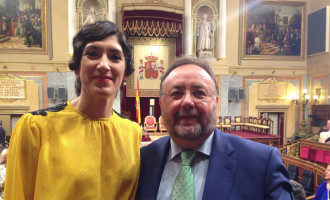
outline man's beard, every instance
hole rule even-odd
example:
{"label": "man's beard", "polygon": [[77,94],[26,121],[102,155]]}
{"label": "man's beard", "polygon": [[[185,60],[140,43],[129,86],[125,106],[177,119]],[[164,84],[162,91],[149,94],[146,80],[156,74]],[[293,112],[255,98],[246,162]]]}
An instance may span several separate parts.
{"label": "man's beard", "polygon": [[[162,114],[165,126],[166,126],[168,132],[170,133],[177,138],[181,138],[186,139],[192,141],[197,140],[210,133],[216,128],[217,116],[216,107],[215,105],[213,111],[202,119],[201,115],[200,114],[196,109],[192,110],[181,110],[175,114],[174,119],[171,119],[163,112],[164,108],[162,108]],[[178,121],[181,116],[195,116],[197,119],[197,123],[192,127],[183,127],[182,125],[178,125]]]}

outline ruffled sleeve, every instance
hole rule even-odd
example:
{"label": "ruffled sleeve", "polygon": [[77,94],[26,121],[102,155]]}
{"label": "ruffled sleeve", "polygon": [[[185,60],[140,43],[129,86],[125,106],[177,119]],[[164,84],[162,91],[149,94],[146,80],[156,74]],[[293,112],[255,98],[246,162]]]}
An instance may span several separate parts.
{"label": "ruffled sleeve", "polygon": [[5,183],[5,193],[4,195],[5,199],[34,199],[34,190],[35,186],[36,174],[38,163],[38,154],[40,146],[40,135],[39,130],[34,121],[37,116],[33,116],[30,114],[26,114],[20,118],[15,127],[12,134],[8,152],[7,169]]}

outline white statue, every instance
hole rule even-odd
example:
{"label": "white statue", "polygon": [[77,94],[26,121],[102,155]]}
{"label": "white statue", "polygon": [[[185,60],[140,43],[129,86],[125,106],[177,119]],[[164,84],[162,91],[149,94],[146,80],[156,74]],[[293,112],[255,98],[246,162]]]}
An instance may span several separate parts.
{"label": "white statue", "polygon": [[96,11],[95,13],[95,8],[92,6],[89,13],[86,18],[84,22],[83,21],[83,25],[95,23],[97,20]]}
{"label": "white statue", "polygon": [[207,14],[203,14],[203,19],[199,28],[199,36],[198,40],[197,49],[198,51],[207,50],[212,50],[212,32],[210,24],[208,23],[206,19],[207,19]]}

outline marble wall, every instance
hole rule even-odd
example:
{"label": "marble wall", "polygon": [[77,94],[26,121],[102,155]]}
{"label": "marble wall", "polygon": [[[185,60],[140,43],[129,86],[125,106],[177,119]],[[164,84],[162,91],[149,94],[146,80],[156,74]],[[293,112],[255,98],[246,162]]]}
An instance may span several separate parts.
{"label": "marble wall", "polygon": [[220,80],[220,116],[241,116],[241,100],[228,100],[228,94],[229,88],[242,88],[242,76],[230,75],[221,75]]}
{"label": "marble wall", "polygon": [[[66,101],[69,100],[75,99],[77,97],[75,91],[74,84],[76,76],[73,72],[69,71],[71,72],[51,72],[47,73],[48,77],[48,87],[56,87],[54,88],[62,87],[66,88],[67,92],[67,99],[65,100],[61,100],[57,98],[53,100],[49,99],[48,102],[48,106],[53,106]],[[120,113],[121,111],[121,107],[120,98],[121,94],[119,89],[114,103],[113,109]],[[55,97],[58,97],[58,93],[57,96]]]}

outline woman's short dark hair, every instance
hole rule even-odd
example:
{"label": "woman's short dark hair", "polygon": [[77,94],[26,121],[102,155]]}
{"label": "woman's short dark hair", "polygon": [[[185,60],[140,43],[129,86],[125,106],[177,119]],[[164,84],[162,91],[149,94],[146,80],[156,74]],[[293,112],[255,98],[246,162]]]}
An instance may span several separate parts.
{"label": "woman's short dark hair", "polygon": [[[76,70],[80,68],[81,60],[84,48],[88,43],[102,40],[111,35],[116,35],[121,46],[125,57],[125,75],[127,76],[131,75],[134,71],[134,67],[132,63],[132,57],[131,50],[132,52],[132,47],[128,42],[125,35],[123,34],[113,22],[109,21],[99,21],[85,26],[74,36],[73,41],[73,55],[69,65],[70,70]],[[76,79],[75,87],[77,96],[79,96],[81,91],[81,83],[79,78]]]}

